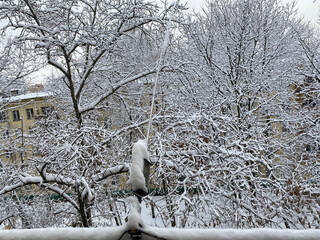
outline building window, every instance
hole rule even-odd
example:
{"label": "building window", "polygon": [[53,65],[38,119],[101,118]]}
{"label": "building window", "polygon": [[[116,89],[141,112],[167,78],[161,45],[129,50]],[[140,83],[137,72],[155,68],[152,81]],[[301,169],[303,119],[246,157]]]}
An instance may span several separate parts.
{"label": "building window", "polygon": [[1,112],[0,113],[0,122],[6,121],[7,119],[6,114],[7,113],[3,111]]}
{"label": "building window", "polygon": [[35,128],[33,127],[29,127],[29,134],[31,134],[31,135],[35,133]]}
{"label": "building window", "polygon": [[32,150],[34,156],[38,156],[42,154],[41,153],[39,147],[33,147]]}
{"label": "building window", "polygon": [[20,117],[19,110],[14,110],[12,111],[13,117],[13,121],[19,121],[20,119]]}
{"label": "building window", "polygon": [[305,146],[305,150],[308,151],[315,151],[316,150],[316,146],[312,144],[306,144]]}
{"label": "building window", "polygon": [[5,130],[3,130],[2,133],[3,138],[6,139],[9,137],[9,130],[7,129]]}
{"label": "building window", "polygon": [[291,132],[290,129],[289,123],[285,122],[283,122],[281,123],[282,127],[282,132],[290,133]]}
{"label": "building window", "polygon": [[27,117],[27,119],[33,119],[34,117],[34,112],[32,108],[28,109],[26,109]]}
{"label": "building window", "polygon": [[14,156],[13,155],[12,149],[6,149],[5,152],[6,158],[10,159]]}
{"label": "building window", "polygon": [[302,104],[303,107],[305,107],[305,106],[313,108],[317,106],[318,102],[314,99],[310,98],[311,99],[305,99]]}
{"label": "building window", "polygon": [[53,112],[54,108],[51,106],[44,106],[46,107],[41,107],[41,111],[43,115],[48,115]]}

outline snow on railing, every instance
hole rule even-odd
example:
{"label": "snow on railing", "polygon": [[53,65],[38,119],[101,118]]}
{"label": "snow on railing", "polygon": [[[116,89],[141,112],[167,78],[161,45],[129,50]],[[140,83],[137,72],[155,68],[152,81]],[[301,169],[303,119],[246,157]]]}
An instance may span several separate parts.
{"label": "snow on railing", "polygon": [[10,230],[0,230],[0,240],[116,240],[120,239],[121,235],[126,231],[126,226],[121,226],[119,227],[97,228],[56,228],[34,229]]}
{"label": "snow on railing", "polygon": [[[320,240],[320,230],[316,229],[300,230],[274,229],[269,229],[265,228],[259,229],[207,229],[188,229],[166,228],[160,228],[148,226],[144,226],[143,228],[138,229],[142,240],[156,239],[171,240]],[[129,234],[125,234],[128,230],[127,225],[118,227],[100,228],[58,228],[36,229],[10,230],[0,230],[0,240],[121,240],[126,240],[131,239]]]}
{"label": "snow on railing", "polygon": [[131,171],[128,183],[130,183],[136,196],[128,197],[132,207],[128,217],[128,221],[125,225],[117,227],[97,228],[56,228],[34,229],[10,230],[0,230],[0,240],[126,240],[130,239],[139,240],[137,239],[146,240],[156,239],[169,240],[251,240],[320,240],[320,230],[316,229],[301,230],[273,229],[264,228],[258,229],[192,229],[162,228],[152,227],[144,224],[141,215],[141,193],[146,192],[146,180],[144,174],[144,161],[149,159],[146,141],[139,140],[133,147]]}

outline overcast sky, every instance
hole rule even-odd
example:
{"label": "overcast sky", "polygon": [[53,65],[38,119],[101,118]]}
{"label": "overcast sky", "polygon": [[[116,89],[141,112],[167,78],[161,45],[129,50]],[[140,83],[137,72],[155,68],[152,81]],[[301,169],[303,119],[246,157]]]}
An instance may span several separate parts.
{"label": "overcast sky", "polygon": [[[315,24],[317,22],[319,14],[319,10],[320,0],[297,0],[297,6],[301,15],[303,15],[307,21],[310,21]],[[194,8],[195,10],[199,10],[206,0],[179,0],[182,2],[186,2],[187,4],[190,8]],[[284,3],[292,1],[293,0],[282,0]]]}

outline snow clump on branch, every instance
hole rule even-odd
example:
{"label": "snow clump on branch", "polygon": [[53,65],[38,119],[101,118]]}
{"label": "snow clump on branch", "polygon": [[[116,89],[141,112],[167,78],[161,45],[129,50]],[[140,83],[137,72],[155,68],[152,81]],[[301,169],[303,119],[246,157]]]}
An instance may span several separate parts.
{"label": "snow clump on branch", "polygon": [[146,193],[147,191],[144,174],[143,175],[144,165],[144,160],[149,160],[149,155],[147,149],[147,141],[145,140],[139,140],[133,145],[132,154],[132,161],[129,179],[127,183],[131,184],[133,192],[134,191],[141,189],[142,191],[143,189]]}

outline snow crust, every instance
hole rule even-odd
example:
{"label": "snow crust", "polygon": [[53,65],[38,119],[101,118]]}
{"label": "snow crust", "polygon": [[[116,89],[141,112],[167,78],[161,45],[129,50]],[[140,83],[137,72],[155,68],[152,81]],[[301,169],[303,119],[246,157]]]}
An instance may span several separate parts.
{"label": "snow crust", "polygon": [[139,189],[141,189],[147,192],[147,190],[145,182],[145,178],[143,173],[144,165],[144,159],[148,160],[149,162],[149,156],[147,148],[147,141],[145,140],[139,140],[133,145],[132,154],[132,161],[129,179],[127,183],[131,184],[133,192]]}

